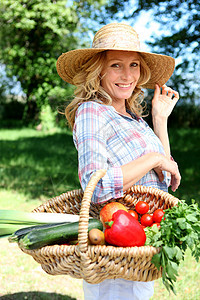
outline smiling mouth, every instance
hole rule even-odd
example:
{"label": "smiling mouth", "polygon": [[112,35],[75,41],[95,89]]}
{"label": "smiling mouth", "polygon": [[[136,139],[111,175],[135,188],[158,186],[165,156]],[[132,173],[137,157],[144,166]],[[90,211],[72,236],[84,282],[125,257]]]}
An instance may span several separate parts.
{"label": "smiling mouth", "polygon": [[131,87],[132,83],[128,83],[130,84],[114,84],[117,86],[121,88],[127,88]]}

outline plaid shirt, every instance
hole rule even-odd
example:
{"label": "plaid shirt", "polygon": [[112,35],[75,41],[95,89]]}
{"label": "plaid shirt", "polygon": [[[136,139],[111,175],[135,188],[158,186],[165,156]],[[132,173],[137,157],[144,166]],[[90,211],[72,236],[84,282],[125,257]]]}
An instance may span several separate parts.
{"label": "plaid shirt", "polygon": [[[120,166],[128,163],[150,152],[156,152],[165,155],[163,147],[159,138],[155,135],[153,131],[142,118],[137,118],[132,112],[130,117],[118,113],[113,106],[105,105],[99,102],[89,101],[80,104],[77,110],[73,132],[73,137],[74,143],[78,152],[78,171],[80,181],[83,191],[87,185],[91,176],[96,170],[103,169],[107,170],[106,175],[98,182],[93,195],[92,201],[97,203],[104,202],[112,198],[118,198],[123,196],[123,174]],[[160,182],[156,173],[152,169],[135,184],[154,187],[167,191],[169,178],[168,180],[166,173],[164,171],[164,181]]]}

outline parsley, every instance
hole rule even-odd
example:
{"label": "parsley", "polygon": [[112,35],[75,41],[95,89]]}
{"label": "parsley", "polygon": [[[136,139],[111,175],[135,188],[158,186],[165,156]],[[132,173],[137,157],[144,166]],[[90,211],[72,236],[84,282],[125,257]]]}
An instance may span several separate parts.
{"label": "parsley", "polygon": [[192,255],[198,263],[200,255],[200,211],[197,204],[193,201],[189,206],[186,202],[182,200],[177,206],[165,210],[164,220],[162,218],[160,230],[155,224],[153,227],[146,227],[145,230],[147,239],[145,245],[151,245],[155,247],[160,247],[160,252],[152,257],[152,262],[159,270],[162,266],[162,279],[164,284],[168,291],[172,290],[175,294],[174,284],[176,281],[178,274],[178,269],[180,262],[184,259],[184,255],[187,248],[191,250]]}

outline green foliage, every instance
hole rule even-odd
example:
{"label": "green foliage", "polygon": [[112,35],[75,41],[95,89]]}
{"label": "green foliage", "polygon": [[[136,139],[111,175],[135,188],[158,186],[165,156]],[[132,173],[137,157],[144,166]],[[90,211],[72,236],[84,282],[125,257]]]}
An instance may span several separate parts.
{"label": "green foliage", "polygon": [[56,83],[55,76],[55,69],[56,55],[60,55],[61,48],[67,50],[72,47],[75,41],[70,35],[76,28],[78,21],[73,7],[65,9],[66,1],[61,1],[53,2],[49,0],[20,1],[5,0],[1,2],[1,13],[2,17],[1,22],[1,45],[2,47],[0,59],[6,66],[7,75],[11,76],[16,75],[21,82],[24,92],[29,96],[30,92],[34,92],[34,88],[36,89],[38,83],[44,83],[44,89],[49,90],[46,85],[50,82]]}
{"label": "green foliage", "polygon": [[[200,4],[198,0],[182,1],[184,0],[164,0],[160,1],[156,0],[148,0],[144,1],[139,1],[138,10],[148,10],[152,9],[155,17],[158,22],[163,26],[167,26],[170,31],[165,33],[165,37],[159,42],[159,46],[165,50],[169,53],[173,54],[177,56],[187,55],[186,51],[186,47],[191,49],[191,53],[199,53],[200,34],[199,25],[199,16]],[[173,22],[169,22],[170,19]]]}
{"label": "green foliage", "polygon": [[169,127],[172,128],[176,127],[183,128],[200,128],[200,105],[195,105],[191,103],[182,103],[184,104],[177,105],[169,119]]}
{"label": "green foliage", "polygon": [[[182,101],[182,97],[175,107],[172,113],[169,117],[168,122],[168,127],[171,128],[200,128],[200,104],[196,104],[196,105],[191,101],[186,102]],[[152,101],[153,94],[152,92],[151,94],[152,90],[146,98],[145,97],[146,108],[145,113],[148,115],[144,118],[151,127],[152,127],[152,115],[151,117]]]}
{"label": "green foliage", "polygon": [[152,245],[156,247],[161,247],[160,252],[153,257],[152,261],[159,270],[162,266],[162,276],[163,282],[167,289],[175,292],[174,287],[174,283],[176,282],[178,274],[178,268],[181,262],[184,258],[185,253],[188,247],[189,248],[193,257],[198,261],[200,256],[200,211],[197,204],[193,202],[192,204],[188,205],[182,200],[178,205],[170,209],[165,209],[165,218],[161,222],[161,226],[159,230],[156,225],[145,229],[147,237],[146,245]]}
{"label": "green foliage", "polygon": [[129,11],[130,9],[130,5],[131,5],[129,0],[120,1],[118,0],[110,0],[112,1],[107,1],[107,3],[102,7],[101,11],[96,12],[96,14],[101,20],[104,19],[111,19],[116,18],[120,20],[121,18],[122,20],[122,16],[121,12],[126,11],[127,5],[129,6]]}
{"label": "green foliage", "polygon": [[55,128],[56,125],[55,120],[55,112],[53,112],[50,105],[42,105],[40,113],[41,127],[42,130],[49,130]]}
{"label": "green foliage", "polygon": [[[153,33],[152,40],[149,44],[155,52],[167,54],[172,56],[177,59],[177,66],[174,74],[169,82],[174,87],[176,87],[180,94],[181,99],[192,103],[193,104],[199,104],[199,97],[200,89],[199,85],[200,63],[198,58],[200,54],[200,33],[199,20],[200,2],[197,0],[183,1],[175,0],[164,0],[160,1],[156,0],[147,0],[145,1],[139,1],[138,6],[137,13],[143,10],[149,10],[152,12],[155,19],[160,25],[161,30],[156,36],[154,31]],[[162,31],[164,27],[166,31]]]}
{"label": "green foliage", "polygon": [[[82,42],[77,34],[77,30],[81,29],[81,24],[80,19],[84,13],[81,10],[81,3],[88,6],[88,18],[94,3],[96,8],[102,5],[103,1],[73,1],[59,0],[55,1],[49,0],[21,0],[17,1],[9,0],[4,0],[0,2],[0,12],[1,16],[0,23],[0,62],[5,65],[6,71],[6,75],[11,79],[14,75],[21,84],[22,89],[27,98],[26,113],[32,109],[29,105],[29,101],[36,101],[39,111],[43,104],[47,105],[55,87],[60,87],[59,91],[63,99],[67,97],[71,89],[58,75],[56,69],[56,63],[58,56],[62,53],[80,46]],[[58,99],[60,94],[57,94]]]}
{"label": "green foliage", "polygon": [[181,175],[181,184],[175,193],[171,193],[180,199],[183,199],[190,203],[191,199],[196,199],[196,200],[200,206],[200,192],[199,188],[200,176],[200,145],[198,141],[200,140],[200,130],[196,128],[197,129],[188,129],[178,128],[180,129],[171,128],[169,132],[170,142],[171,146],[172,156],[178,164]]}

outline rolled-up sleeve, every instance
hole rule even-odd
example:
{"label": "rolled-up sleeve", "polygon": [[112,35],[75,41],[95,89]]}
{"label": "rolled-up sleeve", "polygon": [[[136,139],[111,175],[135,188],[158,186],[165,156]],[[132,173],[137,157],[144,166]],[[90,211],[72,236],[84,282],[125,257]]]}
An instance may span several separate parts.
{"label": "rolled-up sleeve", "polygon": [[109,160],[106,147],[109,128],[108,120],[104,117],[104,113],[101,109],[101,105],[93,102],[86,102],[81,104],[77,110],[76,115],[73,136],[74,142],[78,152],[78,166],[79,180],[84,191],[93,173],[100,169],[105,169],[107,170],[106,174],[98,183],[93,194],[92,201],[97,203],[104,202],[113,198],[118,198],[123,196],[123,174],[120,166],[114,166]]}

